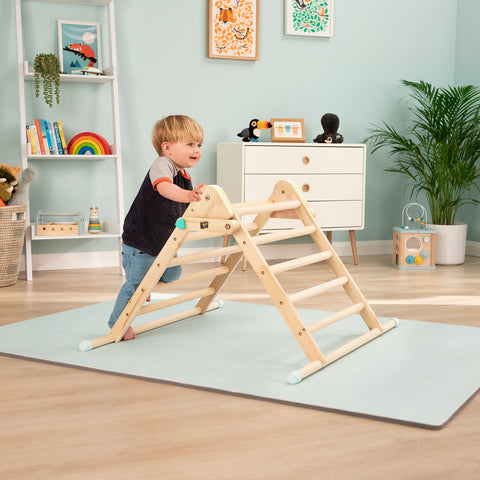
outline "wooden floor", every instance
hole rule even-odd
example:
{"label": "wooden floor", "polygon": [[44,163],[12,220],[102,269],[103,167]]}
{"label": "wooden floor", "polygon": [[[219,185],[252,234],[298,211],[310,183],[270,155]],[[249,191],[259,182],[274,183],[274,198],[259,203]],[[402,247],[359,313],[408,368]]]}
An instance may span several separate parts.
{"label": "wooden floor", "polygon": [[[374,479],[463,480],[480,479],[480,394],[473,398],[443,430],[434,431],[308,409],[172,386],[0,356],[0,479],[5,480],[40,480],[203,479],[288,480],[297,479],[370,480]],[[480,258],[469,257],[463,266],[438,267],[435,271],[406,271],[392,268],[389,256],[361,256],[356,267],[348,256],[343,261],[378,315],[480,327]],[[16,285],[0,289],[1,325],[114,299],[123,281],[116,268],[34,272],[34,281],[26,283],[22,273]],[[249,266],[246,271],[236,271],[225,288],[223,298],[258,303],[268,303],[261,295],[261,286]],[[312,280],[314,275],[328,276],[323,267],[309,266],[282,276],[286,289],[299,290],[321,282]],[[325,310],[336,309],[344,295],[340,292],[325,299],[317,297],[299,306]],[[197,264],[186,268],[191,272],[205,267]]]}

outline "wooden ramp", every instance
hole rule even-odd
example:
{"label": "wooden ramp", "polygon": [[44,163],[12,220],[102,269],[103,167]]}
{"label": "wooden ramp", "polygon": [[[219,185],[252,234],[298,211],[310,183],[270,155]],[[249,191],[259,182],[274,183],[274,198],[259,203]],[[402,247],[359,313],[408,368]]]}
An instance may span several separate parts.
{"label": "wooden ramp", "polygon": [[[393,319],[381,324],[345,267],[318,225],[301,192],[293,182],[281,181],[276,184],[270,197],[265,202],[252,202],[232,205],[219,186],[206,186],[200,202],[192,202],[183,216],[177,220],[175,229],[135,293],[112,329],[106,336],[82,342],[79,348],[84,351],[114,342],[119,342],[136,316],[148,313],[199,298],[195,307],[163,318],[132,327],[137,334],[206,312],[219,306],[216,296],[244,254],[256,273],[308,359],[306,365],[290,373],[287,379],[289,383],[296,383],[396,326],[397,320]],[[178,280],[167,285],[177,285],[204,279],[211,279],[204,288],[154,303],[145,305],[145,301],[168,267],[196,262],[226,255],[226,264],[188,275],[182,275]],[[312,334],[331,324],[354,314],[359,314],[368,328],[365,333],[333,351],[325,354],[320,350]],[[304,324],[295,307],[295,303],[342,286],[350,301],[345,308],[309,325]],[[292,294],[287,294],[277,278],[277,274],[318,262],[326,262],[334,274],[334,279]],[[318,253],[272,265],[268,264],[258,247],[262,244],[309,235],[319,249]],[[175,257],[183,242],[224,236],[229,234],[236,240],[236,245]],[[259,235],[270,216],[300,219],[299,227],[292,229]],[[241,216],[257,214],[251,224],[242,224]]]}

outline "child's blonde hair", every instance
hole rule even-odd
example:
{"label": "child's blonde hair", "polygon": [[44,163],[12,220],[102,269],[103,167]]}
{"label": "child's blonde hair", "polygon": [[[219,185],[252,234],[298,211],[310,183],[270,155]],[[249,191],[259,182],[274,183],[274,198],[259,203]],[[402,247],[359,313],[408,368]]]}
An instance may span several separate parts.
{"label": "child's blonde hair", "polygon": [[162,145],[164,142],[177,143],[175,142],[191,141],[203,143],[203,130],[199,124],[196,121],[189,117],[184,115],[170,115],[158,121],[153,128],[152,141],[154,147],[159,156],[163,156]]}

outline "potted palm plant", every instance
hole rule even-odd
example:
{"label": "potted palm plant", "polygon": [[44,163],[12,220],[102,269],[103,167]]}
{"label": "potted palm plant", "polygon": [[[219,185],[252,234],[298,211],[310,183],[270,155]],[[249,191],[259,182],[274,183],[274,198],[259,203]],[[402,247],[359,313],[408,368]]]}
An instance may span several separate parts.
{"label": "potted palm plant", "polygon": [[[383,147],[387,147],[394,162],[385,171],[399,173],[407,177],[410,182],[412,195],[424,194],[429,207],[431,216],[430,227],[436,230],[437,242],[436,261],[440,264],[463,264],[465,257],[466,233],[466,224],[456,223],[457,212],[463,205],[480,203],[473,195],[479,188],[477,181],[480,175],[478,160],[480,153],[480,89],[473,85],[438,88],[424,81],[416,82],[402,80],[402,84],[410,89],[409,95],[411,102],[408,106],[411,116],[410,124],[401,132],[384,122],[381,126],[375,125],[369,131],[369,135],[364,141],[372,146],[372,153]],[[452,231],[456,242],[460,242],[459,250],[455,251],[453,246],[447,243]]]}

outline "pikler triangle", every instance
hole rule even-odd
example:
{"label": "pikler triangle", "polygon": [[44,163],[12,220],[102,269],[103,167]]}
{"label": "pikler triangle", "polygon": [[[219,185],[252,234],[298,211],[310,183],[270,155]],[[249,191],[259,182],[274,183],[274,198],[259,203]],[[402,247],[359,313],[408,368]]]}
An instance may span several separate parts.
{"label": "pikler triangle", "polygon": [[[82,342],[79,347],[83,351],[120,341],[132,322],[137,316],[198,299],[195,307],[160,319],[137,325],[132,327],[137,334],[197,315],[219,307],[220,303],[215,298],[244,254],[306,356],[309,363],[287,375],[288,383],[296,383],[384,333],[397,325],[397,319],[391,319],[382,324],[371,308],[358,287],[315,220],[315,216],[299,189],[293,182],[281,180],[276,185],[267,201],[232,204],[219,186],[211,185],[206,187],[200,201],[191,203],[181,218],[177,220],[175,229],[136,291],[113,327],[106,336]],[[145,301],[154,288],[158,287],[159,280],[167,268],[201,261],[226,255],[225,264],[182,276],[174,282],[161,285],[178,285],[210,278],[210,282],[206,287],[150,304],[144,305]],[[368,329],[365,333],[329,353],[322,352],[314,339],[313,333],[354,314],[360,315]],[[341,286],[351,302],[348,306],[309,325],[304,324],[295,306],[298,302],[324,293]],[[336,278],[304,290],[287,294],[278,279],[278,274],[318,262],[326,262]],[[320,252],[270,266],[257,246],[308,235]],[[183,242],[226,236],[231,235],[237,244],[196,253],[176,256]],[[278,218],[296,218],[300,220],[298,228],[259,234],[271,216]],[[242,223],[241,217],[256,214],[252,223]]]}

